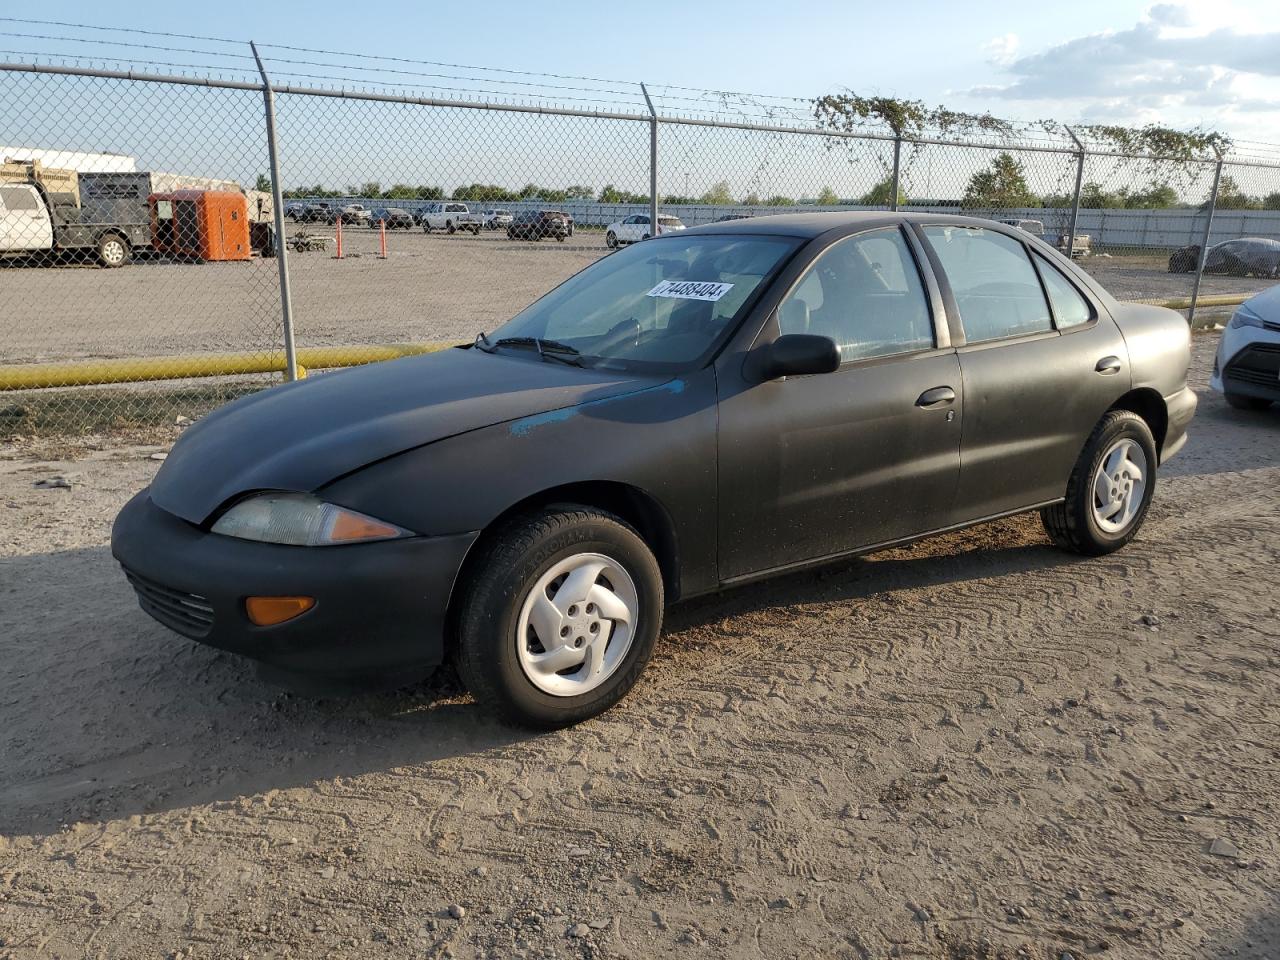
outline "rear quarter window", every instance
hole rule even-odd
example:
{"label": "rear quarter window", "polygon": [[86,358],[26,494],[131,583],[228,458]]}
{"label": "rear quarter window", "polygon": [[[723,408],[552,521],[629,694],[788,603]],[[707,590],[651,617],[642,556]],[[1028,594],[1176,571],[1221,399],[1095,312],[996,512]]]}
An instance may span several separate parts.
{"label": "rear quarter window", "polygon": [[1037,252],[1035,260],[1045,286],[1058,329],[1068,329],[1088,323],[1094,316],[1094,312],[1090,304],[1062,272]]}

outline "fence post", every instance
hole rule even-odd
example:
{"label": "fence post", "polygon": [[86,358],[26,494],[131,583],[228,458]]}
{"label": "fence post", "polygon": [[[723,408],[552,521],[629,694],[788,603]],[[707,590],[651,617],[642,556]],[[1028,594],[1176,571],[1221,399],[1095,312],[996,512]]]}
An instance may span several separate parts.
{"label": "fence post", "polygon": [[658,237],[658,117],[644,83],[640,84],[650,115],[650,219],[651,237]]}
{"label": "fence post", "polygon": [[902,142],[901,132],[895,129],[890,205],[890,210],[896,213],[899,209],[900,173],[900,158]]}
{"label": "fence post", "polygon": [[1065,128],[1077,147],[1077,167],[1075,184],[1065,252],[1069,260],[1073,259],[1073,255],[1081,200],[1086,151],[1082,142],[1070,127]]}
{"label": "fence post", "polygon": [[1211,195],[1208,201],[1206,219],[1193,287],[1187,321],[1189,326],[1193,326],[1199,292],[1206,264],[1209,243],[1224,162],[1224,154],[1215,147],[1217,157]]}
{"label": "fence post", "polygon": [[298,371],[295,347],[289,273],[288,268],[284,210],[276,135],[274,95],[267,73],[254,43],[249,41],[262,81],[274,218],[275,238],[275,255],[277,260],[282,316],[282,327],[286,380],[293,381],[298,378]]}

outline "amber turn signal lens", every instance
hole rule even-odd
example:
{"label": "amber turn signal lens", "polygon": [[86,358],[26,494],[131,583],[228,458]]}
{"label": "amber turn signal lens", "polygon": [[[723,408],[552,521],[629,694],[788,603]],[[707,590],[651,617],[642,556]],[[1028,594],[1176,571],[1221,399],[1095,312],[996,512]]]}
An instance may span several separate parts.
{"label": "amber turn signal lens", "polygon": [[314,598],[302,596],[285,596],[283,597],[250,597],[245,600],[246,613],[253,624],[261,626],[269,626],[285,622],[300,615],[315,606]]}
{"label": "amber turn signal lens", "polygon": [[329,542],[344,542],[374,539],[384,539],[397,537],[401,531],[395,527],[349,511],[339,509],[336,513],[328,536]]}

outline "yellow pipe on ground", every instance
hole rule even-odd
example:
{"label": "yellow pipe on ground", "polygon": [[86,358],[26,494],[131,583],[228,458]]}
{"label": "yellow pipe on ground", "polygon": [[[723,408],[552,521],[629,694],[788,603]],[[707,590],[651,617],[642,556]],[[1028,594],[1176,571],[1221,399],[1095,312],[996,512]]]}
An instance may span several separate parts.
{"label": "yellow pipe on ground", "polygon": [[[283,352],[231,353],[83,361],[41,364],[0,365],[0,391],[96,385],[284,372],[285,364]],[[383,345],[300,348],[296,355],[301,377],[305,375],[305,368],[322,369],[360,365],[446,349],[452,343],[429,342]],[[1239,305],[1249,298],[1244,295],[1200,296],[1197,308]],[[1189,309],[1191,298],[1175,298],[1154,304],[1176,310]]]}
{"label": "yellow pipe on ground", "polygon": [[[230,353],[99,360],[0,366],[0,391],[112,384],[207,377],[233,376],[280,372],[286,370],[283,352]],[[360,365],[445,349],[453,344],[436,342],[364,346],[302,348],[297,351],[297,362],[300,368],[318,369]]]}

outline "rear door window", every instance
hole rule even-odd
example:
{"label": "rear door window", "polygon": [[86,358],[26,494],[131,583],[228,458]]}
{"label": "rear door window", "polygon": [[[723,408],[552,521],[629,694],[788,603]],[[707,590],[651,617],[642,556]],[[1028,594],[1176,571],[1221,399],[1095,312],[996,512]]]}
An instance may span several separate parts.
{"label": "rear door window", "polygon": [[1048,303],[1024,244],[995,230],[957,225],[931,225],[923,227],[925,234],[940,260],[954,295],[967,341],[975,343],[1050,331],[1053,327]]}

